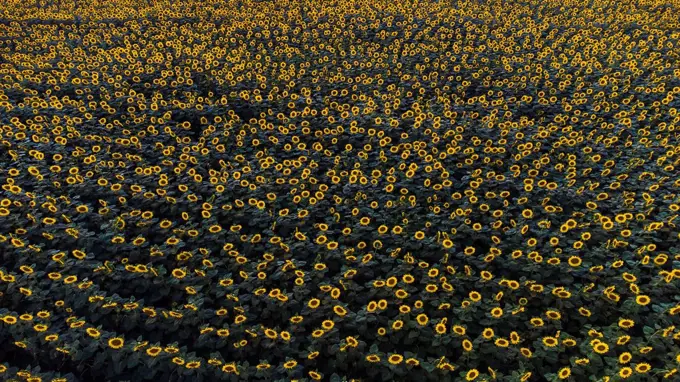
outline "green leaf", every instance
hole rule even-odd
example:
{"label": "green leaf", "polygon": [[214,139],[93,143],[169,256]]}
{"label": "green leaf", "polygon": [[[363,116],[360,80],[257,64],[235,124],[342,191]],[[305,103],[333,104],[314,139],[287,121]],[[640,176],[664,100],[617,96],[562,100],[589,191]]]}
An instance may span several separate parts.
{"label": "green leaf", "polygon": [[422,362],[420,365],[429,373],[430,373],[434,371],[436,367],[435,365],[428,362]]}

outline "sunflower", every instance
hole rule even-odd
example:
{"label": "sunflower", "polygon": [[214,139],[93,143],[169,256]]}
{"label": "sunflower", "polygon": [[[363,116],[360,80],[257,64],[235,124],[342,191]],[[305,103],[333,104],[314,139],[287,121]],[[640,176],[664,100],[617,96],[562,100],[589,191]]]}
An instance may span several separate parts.
{"label": "sunflower", "polygon": [[210,358],[207,363],[213,366],[221,366],[223,362],[221,360],[214,358]]}
{"label": "sunflower", "polygon": [[113,337],[108,340],[108,346],[114,349],[119,349],[123,347],[124,345],[124,339],[119,337]]}
{"label": "sunflower", "polygon": [[327,331],[333,329],[333,328],[335,324],[332,320],[326,320],[322,322],[322,328]]}
{"label": "sunflower", "polygon": [[551,347],[549,348],[555,347],[557,346],[559,342],[558,342],[557,338],[553,337],[544,337],[542,340],[543,344],[547,347]]}
{"label": "sunflower", "polygon": [[240,324],[246,321],[247,319],[248,318],[244,315],[237,315],[234,320],[235,325],[236,324]]}
{"label": "sunflower", "polygon": [[3,322],[9,325],[13,325],[17,323],[17,318],[13,316],[3,316],[1,319]]}
{"label": "sunflower", "polygon": [[404,358],[402,355],[397,354],[393,354],[388,357],[388,362],[393,365],[397,365],[401,363],[402,362]]}
{"label": "sunflower", "polygon": [[567,338],[562,341],[562,344],[568,347],[572,347],[577,345],[577,341],[571,338]]}
{"label": "sunflower", "polygon": [[606,343],[602,342],[599,342],[593,346],[593,350],[597,353],[600,354],[604,354],[608,352],[609,351],[609,347]]}
{"label": "sunflower", "polygon": [[[264,332],[265,336],[270,339],[274,339],[278,338],[278,334],[275,330],[269,329],[265,329]],[[219,333],[218,334],[219,336]]]}
{"label": "sunflower", "polygon": [[321,329],[317,329],[312,332],[312,337],[315,338],[319,338],[325,335],[325,331]]}
{"label": "sunflower", "polygon": [[418,366],[420,365],[420,361],[418,359],[414,358],[409,358],[405,361],[407,365],[412,366]]}
{"label": "sunflower", "polygon": [[547,312],[546,310],[546,315],[549,319],[554,320],[558,320],[561,318],[561,314],[557,311],[552,310],[548,310]]}
{"label": "sunflower", "polygon": [[647,363],[640,363],[635,366],[635,371],[642,374],[649,372],[651,369],[651,365]]}
{"label": "sunflower", "polygon": [[408,297],[409,295],[405,290],[401,289],[397,289],[394,293],[396,298],[400,299],[404,299]]}
{"label": "sunflower", "polygon": [[186,276],[186,272],[184,270],[180,269],[175,269],[171,272],[173,277],[177,279],[182,279]]}
{"label": "sunflower", "polygon": [[509,346],[509,342],[507,339],[501,338],[499,338],[494,341],[495,345],[499,347],[505,348]]}
{"label": "sunflower", "polygon": [[618,374],[622,379],[626,379],[632,375],[633,371],[630,367],[624,367],[619,370]]}
{"label": "sunflower", "polygon": [[495,335],[495,333],[493,329],[491,328],[485,328],[482,333],[482,336],[486,339],[490,339],[494,337]]}
{"label": "sunflower", "polygon": [[318,308],[320,304],[321,303],[319,299],[313,298],[307,304],[309,308],[314,309]]}
{"label": "sunflower", "polygon": [[51,315],[52,314],[48,311],[42,310],[44,311],[40,311],[35,315],[42,319],[46,319],[50,317]]}
{"label": "sunflower", "polygon": [[[229,374],[231,373],[235,373],[237,370],[236,364],[234,363],[230,363],[228,364],[224,364],[221,369],[224,372]],[[264,370],[269,368],[271,366],[268,364],[259,364],[255,367],[257,367],[257,369]]]}
{"label": "sunflower", "polygon": [[669,379],[676,374],[677,374],[678,370],[677,368],[674,368],[670,370],[663,375],[663,378],[668,379]]}
{"label": "sunflower", "polygon": [[571,369],[568,367],[564,367],[560,369],[558,373],[558,378],[561,379],[566,379],[570,377],[571,373]]}
{"label": "sunflower", "polygon": [[465,378],[466,378],[467,381],[472,381],[476,379],[479,375],[479,371],[476,369],[470,369],[466,374]]}
{"label": "sunflower", "polygon": [[59,335],[55,334],[50,334],[44,337],[45,341],[50,342],[56,341],[59,337]]}
{"label": "sunflower", "polygon": [[573,361],[578,365],[586,365],[590,363],[590,360],[587,358],[580,358]]}
{"label": "sunflower", "polygon": [[635,300],[637,304],[641,306],[645,306],[649,304],[651,301],[651,299],[646,295],[637,295]]}
{"label": "sunflower", "polygon": [[455,325],[452,327],[452,331],[456,334],[460,336],[462,336],[466,334],[466,328],[460,325]]}
{"label": "sunflower", "polygon": [[427,315],[425,314],[419,314],[416,318],[417,323],[421,326],[426,326],[429,321],[429,319]]}
{"label": "sunflower", "polygon": [[99,338],[101,334],[99,330],[95,328],[88,328],[87,327],[86,332],[90,337],[96,338]]}
{"label": "sunflower", "polygon": [[185,364],[185,360],[181,357],[173,357],[171,361],[175,364],[181,366]]}
{"label": "sunflower", "polygon": [[533,357],[533,353],[530,349],[526,348],[522,347],[524,348],[520,348],[520,353],[526,358],[531,358]]}

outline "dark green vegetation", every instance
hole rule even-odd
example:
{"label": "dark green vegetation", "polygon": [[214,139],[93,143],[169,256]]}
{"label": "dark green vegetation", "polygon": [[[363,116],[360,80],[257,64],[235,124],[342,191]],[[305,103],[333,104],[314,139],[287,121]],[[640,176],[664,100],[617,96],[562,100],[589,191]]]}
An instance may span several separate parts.
{"label": "dark green vegetation", "polygon": [[0,380],[111,381],[315,380],[414,381],[673,380],[680,357],[679,229],[680,145],[678,141],[680,82],[678,6],[658,1],[262,1],[3,1],[0,9]]}

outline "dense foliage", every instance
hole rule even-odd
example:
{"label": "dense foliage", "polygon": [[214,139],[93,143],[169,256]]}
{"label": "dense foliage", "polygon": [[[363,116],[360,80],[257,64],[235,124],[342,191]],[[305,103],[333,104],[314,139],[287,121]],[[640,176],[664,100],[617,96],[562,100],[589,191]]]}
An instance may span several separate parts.
{"label": "dense foliage", "polygon": [[332,1],[11,0],[0,7],[0,379],[37,381],[390,380],[431,381],[654,380],[676,378],[680,354],[680,254],[678,221],[680,177],[680,31],[678,3],[652,0]]}

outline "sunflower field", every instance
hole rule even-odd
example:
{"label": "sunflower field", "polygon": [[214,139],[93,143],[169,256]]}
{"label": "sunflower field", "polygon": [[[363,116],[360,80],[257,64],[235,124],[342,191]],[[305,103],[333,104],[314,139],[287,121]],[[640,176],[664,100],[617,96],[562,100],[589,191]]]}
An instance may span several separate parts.
{"label": "sunflower field", "polygon": [[4,0],[0,10],[0,381],[655,381],[680,379],[680,2],[671,0],[91,0]]}

